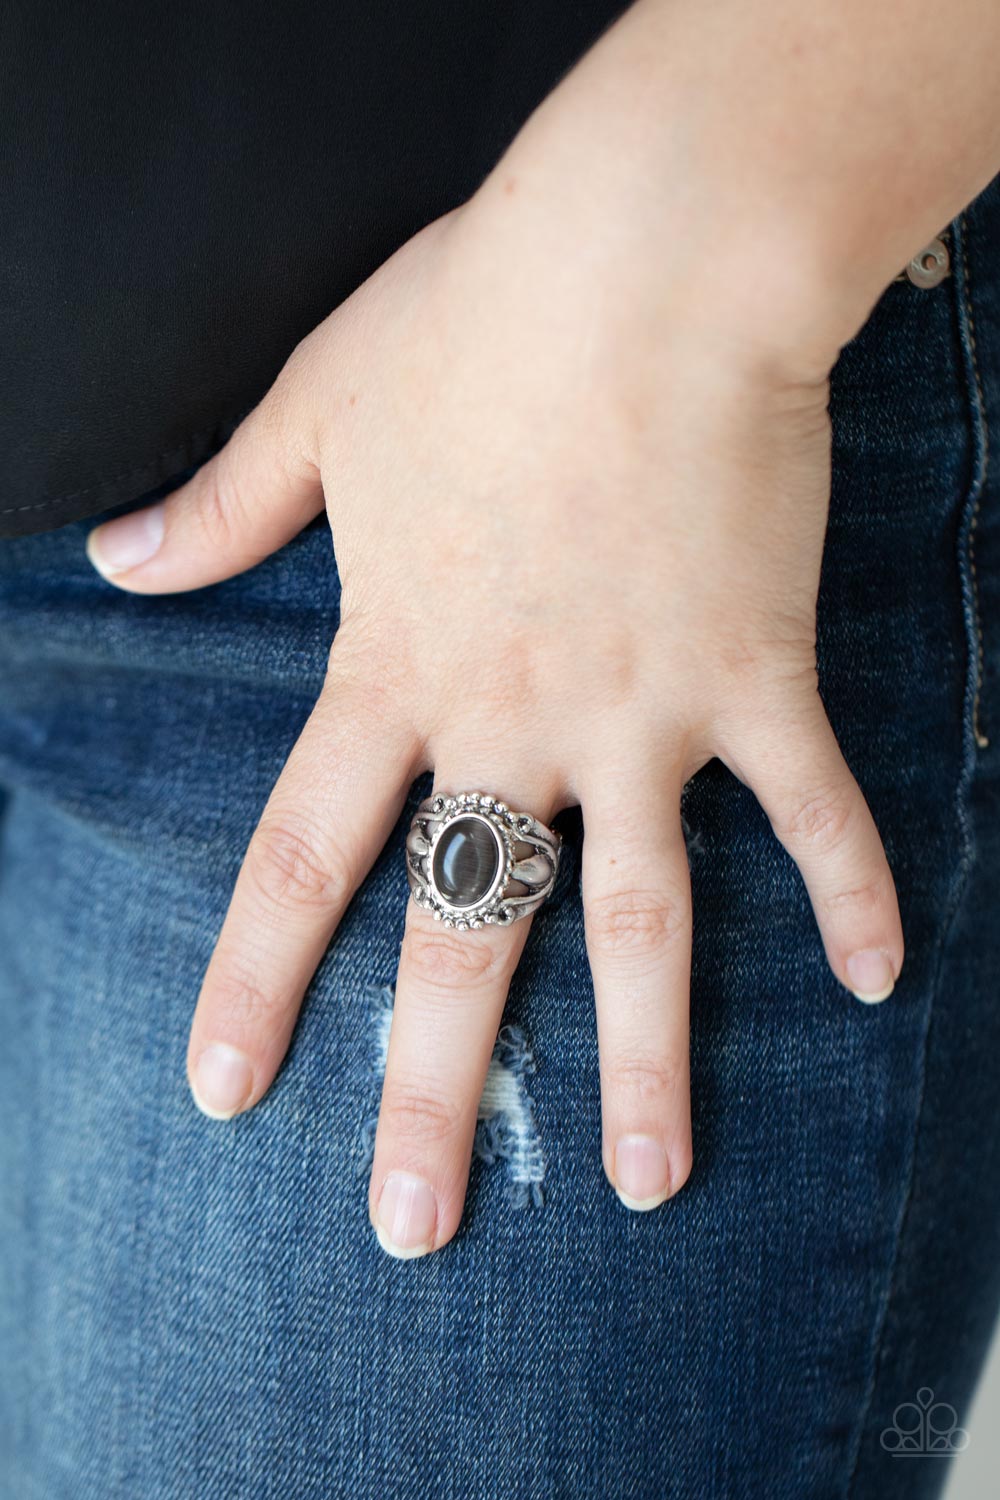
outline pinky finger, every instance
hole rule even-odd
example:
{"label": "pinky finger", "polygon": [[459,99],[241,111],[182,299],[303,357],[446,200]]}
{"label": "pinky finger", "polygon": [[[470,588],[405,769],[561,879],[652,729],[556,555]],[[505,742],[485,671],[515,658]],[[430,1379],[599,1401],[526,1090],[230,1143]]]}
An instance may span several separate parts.
{"label": "pinky finger", "polygon": [[831,968],[836,976],[858,999],[871,1004],[885,999],[892,992],[903,962],[904,941],[895,885],[879,832],[861,790],[843,756],[818,693],[796,704],[786,716],[770,716],[766,731],[757,726],[739,746],[740,775],[759,799],[780,842],[794,859],[804,879]]}

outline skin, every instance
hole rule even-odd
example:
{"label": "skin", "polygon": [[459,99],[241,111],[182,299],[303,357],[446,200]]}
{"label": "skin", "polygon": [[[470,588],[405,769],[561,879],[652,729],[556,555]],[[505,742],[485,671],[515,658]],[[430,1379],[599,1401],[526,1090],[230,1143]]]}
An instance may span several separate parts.
{"label": "skin", "polygon": [[[651,1209],[678,1191],[692,1167],[687,1023],[693,910],[679,806],[683,784],[714,756],[752,789],[804,879],[832,973],[861,1000],[883,1000],[899,976],[905,948],[892,876],[868,806],[838,747],[816,686],[815,610],[830,488],[829,368],[888,280],[992,175],[1000,161],[992,72],[961,38],[967,88],[929,106],[871,63],[873,45],[937,79],[961,29],[926,3],[905,5],[909,29],[855,5],[638,3],[554,90],[471,200],[420,231],[293,351],[271,390],[217,456],[163,503],[97,528],[88,543],[92,561],[117,587],[150,594],[201,587],[255,565],[326,507],[342,582],[342,614],[322,695],[259,821],[197,1003],[186,1065],[196,1101],[223,1119],[258,1103],[283,1060],[305,988],[422,770],[444,791],[485,790],[546,820],[576,802],[584,813],[583,900],[600,1048],[604,1172],[629,1208]],[[383,1248],[405,1258],[442,1247],[457,1230],[465,1197],[477,1107],[509,984],[531,924],[453,933],[409,903],[368,1202]],[[965,132],[962,152],[948,159],[932,129]],[[886,142],[882,180],[870,161],[874,128]],[[913,132],[936,143],[916,174]],[[968,24],[999,29],[986,9],[968,4]]]}

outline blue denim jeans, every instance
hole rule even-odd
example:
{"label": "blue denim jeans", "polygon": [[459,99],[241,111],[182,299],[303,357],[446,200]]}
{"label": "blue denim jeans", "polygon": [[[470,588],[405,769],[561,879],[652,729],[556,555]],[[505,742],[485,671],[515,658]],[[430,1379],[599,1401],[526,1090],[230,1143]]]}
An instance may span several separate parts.
{"label": "blue denim jeans", "polygon": [[874,1009],[853,1002],[829,972],[803,883],[751,793],[715,761],[688,782],[682,803],[696,905],[692,1001],[695,1170],[676,1200],[645,1216],[624,1209],[602,1174],[596,1029],[581,917],[579,810],[559,816],[566,848],[556,895],[533,923],[483,1097],[465,1219],[454,1241],[425,1260],[396,1262],[380,1250],[367,1219],[366,1182],[405,903],[404,829],[430,778],[422,779],[318,971],[277,1083],[250,1114],[220,1125],[195,1109],[185,1080],[185,1045],[195,997],[255,820],[320,688],[340,592],[325,521],[245,576],[184,596],[144,599],[110,589],[84,560],[85,524],[0,546],[0,1017],[0,1226],[0,1495],[5,1500],[441,1499],[919,1497],[940,1493],[991,1330],[1000,1292],[1000,910],[1000,468],[988,463],[987,428],[1000,433],[1000,180],[950,226],[951,275],[935,288],[892,283],[833,371],[834,485],[819,604],[819,685],[836,733],[875,814],[898,885],[908,952],[894,997]]}

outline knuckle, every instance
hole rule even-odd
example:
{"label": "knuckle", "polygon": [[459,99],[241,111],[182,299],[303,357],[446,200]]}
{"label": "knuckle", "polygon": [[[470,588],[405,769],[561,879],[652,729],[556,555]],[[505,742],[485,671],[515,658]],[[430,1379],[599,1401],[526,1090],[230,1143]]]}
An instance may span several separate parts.
{"label": "knuckle", "polygon": [[782,841],[813,847],[829,851],[841,845],[848,834],[852,817],[853,799],[844,788],[827,787],[818,789],[795,801],[781,820],[777,832]]}
{"label": "knuckle", "polygon": [[540,660],[537,642],[528,628],[508,624],[491,648],[491,671],[483,674],[479,652],[463,652],[462,659],[456,670],[459,684],[466,704],[466,720],[488,744],[501,734],[506,744],[513,727],[529,723],[540,700]]}
{"label": "knuckle", "polygon": [[206,996],[211,1008],[213,1019],[213,1029],[240,1036],[256,1032],[270,1033],[285,1020],[288,1010],[287,997],[262,989],[250,974],[230,966],[223,973],[213,976],[206,988]]}
{"label": "knuckle", "polygon": [[461,990],[485,985],[505,972],[505,957],[491,942],[470,931],[458,934],[445,927],[427,929],[422,926],[413,926],[404,934],[401,955],[401,966],[419,986],[431,990]]}
{"label": "knuckle", "polygon": [[398,715],[400,706],[408,701],[417,675],[405,628],[397,631],[393,641],[387,634],[384,621],[375,622],[369,611],[357,608],[342,616],[327,658],[325,687],[332,693],[349,704],[352,711],[362,718],[378,723],[391,724]]}
{"label": "knuckle", "polygon": [[616,1096],[627,1096],[640,1104],[673,1099],[682,1084],[682,1069],[678,1064],[668,1059],[623,1054],[612,1058],[603,1070],[603,1087]]}
{"label": "knuckle", "polygon": [[234,477],[238,465],[234,461],[237,442],[235,433],[229,443],[204,470],[203,481],[197,496],[196,514],[202,542],[212,553],[226,553],[232,550],[238,537],[246,531],[248,520],[247,510]]}
{"label": "knuckle", "polygon": [[866,882],[824,895],[820,900],[821,908],[832,915],[848,909],[852,912],[881,911],[891,905],[894,889],[891,876],[886,872]]}
{"label": "knuckle", "polygon": [[292,477],[304,473],[318,477],[320,472],[315,457],[315,440],[308,419],[309,403],[303,400],[304,379],[302,375],[303,357],[296,348],[289,356],[267,395],[252,414],[257,423],[254,436],[259,453],[285,476]]}
{"label": "knuckle", "polygon": [[338,909],[346,903],[351,891],[349,866],[342,853],[322,839],[314,827],[298,819],[266,817],[262,820],[247,855],[247,868],[257,891],[269,906]]}
{"label": "knuckle", "polygon": [[488,675],[481,687],[488,705],[504,715],[519,710],[523,712],[537,701],[538,685],[536,679],[537,645],[527,628],[511,632],[499,648],[497,669]]}
{"label": "knuckle", "polygon": [[405,1082],[393,1083],[387,1080],[383,1090],[379,1116],[380,1127],[388,1132],[391,1138],[418,1145],[438,1145],[452,1140],[462,1124],[463,1111],[455,1101],[445,1099]]}
{"label": "knuckle", "polygon": [[629,891],[591,898],[585,905],[585,925],[589,948],[602,956],[661,954],[688,931],[689,924],[688,902],[665,892]]}
{"label": "knuckle", "polygon": [[263,444],[270,440],[275,451],[280,452],[287,439],[292,426],[297,392],[297,375],[302,359],[294,349],[278,373],[266,395],[254,409],[252,415],[256,428],[256,435]]}

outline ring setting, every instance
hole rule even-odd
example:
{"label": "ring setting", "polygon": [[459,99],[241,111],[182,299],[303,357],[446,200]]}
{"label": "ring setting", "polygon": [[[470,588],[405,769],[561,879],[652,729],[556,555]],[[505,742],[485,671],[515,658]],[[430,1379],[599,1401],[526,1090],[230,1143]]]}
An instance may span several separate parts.
{"label": "ring setting", "polygon": [[412,820],[406,843],[408,879],[414,901],[445,925],[461,930],[492,925],[503,926],[531,914],[550,896],[558,870],[561,836],[529,813],[516,811],[500,800],[481,791],[455,794],[434,793],[420,804]]}

